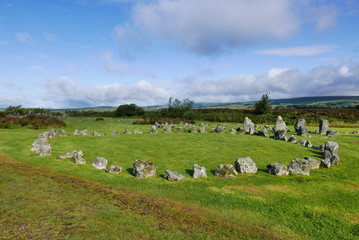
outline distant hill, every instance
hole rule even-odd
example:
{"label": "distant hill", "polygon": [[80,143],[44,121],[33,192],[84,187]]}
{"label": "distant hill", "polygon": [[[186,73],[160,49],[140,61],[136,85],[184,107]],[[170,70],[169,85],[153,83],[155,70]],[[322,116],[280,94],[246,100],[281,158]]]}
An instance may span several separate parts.
{"label": "distant hill", "polygon": [[[271,99],[270,102],[272,108],[299,108],[318,107],[322,108],[345,107],[351,107],[359,105],[359,96],[323,96],[321,97],[306,97],[283,99]],[[236,103],[220,104],[209,107],[212,108],[221,108],[244,109],[250,109],[254,108],[255,100],[250,102],[240,102]]]}

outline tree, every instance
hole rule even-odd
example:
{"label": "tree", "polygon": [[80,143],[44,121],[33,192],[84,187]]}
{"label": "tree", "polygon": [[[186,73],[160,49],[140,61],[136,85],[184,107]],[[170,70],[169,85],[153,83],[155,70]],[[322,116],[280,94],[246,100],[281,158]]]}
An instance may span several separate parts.
{"label": "tree", "polygon": [[145,112],[144,111],[140,106],[139,108],[136,104],[130,103],[132,104],[127,104],[121,105],[117,108],[115,112],[115,116],[119,117],[128,116],[139,116],[144,115]]}
{"label": "tree", "polygon": [[255,112],[259,114],[265,114],[270,112],[271,107],[269,103],[269,98],[270,92],[265,92],[267,93],[264,93],[259,101],[255,103]]}
{"label": "tree", "polygon": [[[191,110],[194,103],[195,102],[187,98],[182,101],[177,99],[174,100],[174,102],[172,96],[169,100],[168,105],[168,109],[169,117],[179,118],[183,117],[188,116],[188,113]],[[186,112],[187,114],[185,114]]]}

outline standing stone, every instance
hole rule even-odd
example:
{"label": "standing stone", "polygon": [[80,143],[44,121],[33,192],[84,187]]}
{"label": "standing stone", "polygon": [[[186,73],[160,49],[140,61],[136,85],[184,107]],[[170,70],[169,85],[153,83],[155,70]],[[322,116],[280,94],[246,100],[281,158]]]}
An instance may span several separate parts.
{"label": "standing stone", "polygon": [[236,134],[236,130],[235,129],[231,129],[229,133],[232,134]]}
{"label": "standing stone", "polygon": [[86,160],[83,158],[83,154],[82,151],[79,151],[73,155],[72,160],[75,164],[86,164]]}
{"label": "standing stone", "polygon": [[339,162],[339,154],[338,156],[339,145],[335,142],[329,141],[325,143],[324,148],[324,159],[326,160],[330,160],[331,164],[338,164]]}
{"label": "standing stone", "polygon": [[319,134],[326,134],[327,132],[328,130],[329,132],[329,124],[328,120],[321,119],[319,125]]}
{"label": "standing stone", "polygon": [[298,119],[294,127],[296,132],[299,136],[306,136],[308,134],[308,130],[305,127],[306,120],[304,119]]}
{"label": "standing stone", "polygon": [[197,179],[201,177],[207,177],[206,170],[206,168],[204,167],[199,166],[198,164],[194,164],[193,167],[193,176],[196,180]]}
{"label": "standing stone", "polygon": [[113,165],[109,167],[108,168],[106,171],[106,172],[114,174],[118,174],[122,173],[122,167],[120,166],[115,166]]}
{"label": "standing stone", "polygon": [[263,129],[258,130],[258,134],[259,136],[270,137],[268,136],[268,132],[267,128],[263,128]]}
{"label": "standing stone", "polygon": [[288,142],[295,143],[296,143],[296,138],[293,134],[288,140]]}
{"label": "standing stone", "polygon": [[247,134],[253,134],[254,132],[254,125],[252,121],[247,117],[245,117],[244,121],[243,128],[240,129],[244,129]]}
{"label": "standing stone", "polygon": [[339,132],[336,130],[329,130],[326,132],[326,136],[330,137],[328,138],[333,138],[335,135],[336,134]]}
{"label": "standing stone", "polygon": [[124,134],[132,134],[132,131],[128,130],[130,129],[125,129]]}
{"label": "standing stone", "polygon": [[170,181],[180,181],[184,179],[184,176],[176,172],[174,172],[170,170],[166,170],[164,173],[164,178]]}
{"label": "standing stone", "polygon": [[108,160],[102,157],[99,157],[95,158],[92,164],[92,166],[96,168],[97,169],[105,169],[107,168]]}
{"label": "standing stone", "polygon": [[289,171],[296,174],[307,175],[309,176],[311,167],[310,162],[304,159],[296,158],[294,159],[293,159],[291,163],[290,163],[288,167]]}
{"label": "standing stone", "polygon": [[172,128],[170,125],[169,127],[167,127],[164,129],[164,133],[172,133]]}
{"label": "standing stone", "polygon": [[313,148],[311,147],[313,146],[310,140],[307,140],[305,144],[305,147],[309,148]]}
{"label": "standing stone", "polygon": [[280,176],[284,175],[288,175],[289,173],[287,166],[286,166],[282,164],[277,163],[267,164],[268,172],[269,174],[274,175]]}
{"label": "standing stone", "polygon": [[216,129],[215,127],[215,132],[218,133],[222,133],[222,135],[225,131],[225,126],[219,125],[217,125]]}
{"label": "standing stone", "polygon": [[61,159],[72,158],[75,153],[77,153],[77,150],[75,149],[73,150],[68,152],[57,157],[59,159]]}
{"label": "standing stone", "polygon": [[149,132],[149,134],[158,134],[158,132],[156,128],[156,126],[152,126]]}
{"label": "standing stone", "polygon": [[244,173],[255,174],[257,172],[257,168],[255,163],[250,157],[246,157],[244,158],[238,158],[235,162],[236,168],[239,173]]}
{"label": "standing stone", "polygon": [[96,131],[94,131],[93,134],[95,136],[104,136],[104,133]]}
{"label": "standing stone", "polygon": [[59,136],[67,136],[67,132],[63,129],[61,131],[60,129]]}
{"label": "standing stone", "polygon": [[215,171],[215,175],[219,177],[226,177],[224,178],[233,177],[237,177],[238,175],[238,174],[233,165],[229,164],[220,164],[218,168]]}
{"label": "standing stone", "polygon": [[139,130],[137,128],[134,132],[134,134],[141,134],[143,133]]}
{"label": "standing stone", "polygon": [[47,156],[52,154],[52,150],[50,145],[45,138],[37,138],[32,145],[32,149],[31,147],[30,151],[38,153],[41,156]]}
{"label": "standing stone", "polygon": [[133,165],[134,168],[133,173],[136,177],[141,178],[151,177],[156,175],[156,166],[154,163],[146,161],[138,160],[137,159]]}
{"label": "standing stone", "polygon": [[275,135],[274,138],[276,140],[282,140],[287,141],[287,137],[286,135],[287,131],[287,127],[285,122],[283,120],[281,116],[278,116],[275,127],[273,127],[273,131]]}
{"label": "standing stone", "polygon": [[81,131],[80,134],[85,136],[89,136],[91,134],[86,130],[88,129],[85,129]]}

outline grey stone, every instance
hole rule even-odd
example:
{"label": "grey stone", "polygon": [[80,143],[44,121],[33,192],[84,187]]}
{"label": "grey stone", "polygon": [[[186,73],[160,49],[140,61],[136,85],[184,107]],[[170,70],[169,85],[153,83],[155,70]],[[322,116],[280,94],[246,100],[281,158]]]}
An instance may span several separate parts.
{"label": "grey stone", "polygon": [[316,160],[316,159],[308,157],[305,157],[304,160],[306,160],[309,164],[309,166],[310,170],[317,169],[321,168],[320,167],[320,163],[321,165],[320,161]]}
{"label": "grey stone", "polygon": [[81,135],[80,131],[77,129],[76,128],[73,135]]}
{"label": "grey stone", "polygon": [[290,163],[288,167],[289,171],[295,174],[308,175],[309,177],[310,171],[310,162],[304,159],[296,158],[294,159],[293,159],[291,163]]}
{"label": "grey stone", "polygon": [[67,136],[67,132],[63,129],[61,131],[60,129],[59,136]]}
{"label": "grey stone", "polygon": [[170,170],[166,170],[164,173],[164,178],[170,181],[180,181],[184,179],[184,176],[176,172],[174,172]]}
{"label": "grey stone", "polygon": [[278,131],[283,131],[287,132],[287,128],[286,124],[281,116],[278,116],[277,119],[275,127],[273,127],[273,131],[274,133]]}
{"label": "grey stone", "polygon": [[149,134],[158,134],[158,132],[156,128],[156,126],[152,126],[149,132]]}
{"label": "grey stone", "polygon": [[133,173],[136,177],[141,178],[143,178],[152,177],[156,175],[156,165],[153,163],[148,161],[136,160],[134,164],[133,165],[134,168]]}
{"label": "grey stone", "polygon": [[202,133],[206,133],[207,132],[206,127],[202,125],[199,129],[199,132]]}
{"label": "grey stone", "polygon": [[268,135],[268,131],[267,128],[262,128],[264,129],[258,130],[258,135],[266,137],[270,136]]}
{"label": "grey stone", "polygon": [[277,163],[267,164],[268,172],[269,174],[274,175],[280,176],[284,175],[288,175],[289,173],[287,166],[286,166],[282,164]]}
{"label": "grey stone", "polygon": [[334,156],[336,156],[338,157],[338,161],[335,162],[337,162],[339,161],[339,157],[338,153],[339,149],[339,145],[335,142],[331,141],[329,141],[325,143],[324,148],[324,159],[330,159]]}
{"label": "grey stone", "polygon": [[215,127],[215,132],[218,133],[223,133],[221,134],[225,133],[225,126],[221,125],[217,125],[216,129]]}
{"label": "grey stone", "polygon": [[235,165],[238,172],[241,173],[254,174],[257,172],[257,168],[255,162],[249,157],[245,157],[243,158],[239,158],[235,161]]}
{"label": "grey stone", "polygon": [[108,168],[106,171],[106,172],[114,174],[118,174],[122,173],[122,167],[120,166],[115,166],[113,165],[109,167]]}
{"label": "grey stone", "polygon": [[86,160],[83,158],[83,154],[82,151],[79,151],[73,155],[72,160],[75,164],[86,164]]}
{"label": "grey stone", "polygon": [[305,145],[307,141],[305,140],[301,140],[296,143],[298,145],[305,146]]}
{"label": "grey stone", "polygon": [[238,175],[238,174],[233,165],[229,164],[220,164],[218,168],[215,171],[215,175],[219,177],[226,177],[224,178],[233,177],[237,177]]}
{"label": "grey stone", "polygon": [[177,133],[184,133],[183,127],[182,129],[181,127],[177,129]]}
{"label": "grey stone", "polygon": [[112,130],[111,135],[119,135],[119,132],[117,131],[113,131]]}
{"label": "grey stone", "polygon": [[298,119],[294,127],[297,134],[301,136],[307,136],[308,132],[308,131],[305,127],[306,120],[304,119]]}
{"label": "grey stone", "polygon": [[229,133],[232,134],[236,134],[236,130],[235,129],[231,129]]}
{"label": "grey stone", "polygon": [[94,131],[93,134],[95,136],[104,136],[104,133],[96,131]]}
{"label": "grey stone", "polygon": [[130,129],[125,129],[124,134],[133,134],[132,131],[128,130]]}
{"label": "grey stone", "polygon": [[328,120],[321,119],[319,125],[319,134],[326,134],[327,131],[329,131],[329,124]]}
{"label": "grey stone", "polygon": [[206,170],[206,168],[204,167],[199,166],[198,164],[194,164],[193,167],[193,176],[196,180],[197,179],[201,177],[207,177]]}
{"label": "grey stone", "polygon": [[88,129],[85,129],[81,131],[80,134],[81,135],[88,136],[91,134],[86,130]]}
{"label": "grey stone", "polygon": [[134,134],[141,134],[143,133],[139,130],[137,128],[134,132]]}
{"label": "grey stone", "polygon": [[190,132],[193,133],[198,133],[198,130],[196,126],[192,126]]}
{"label": "grey stone", "polygon": [[73,150],[68,152],[57,157],[59,159],[61,159],[72,158],[75,153],[77,153],[77,150],[75,149]]}
{"label": "grey stone", "polygon": [[326,132],[326,136],[333,137],[335,136],[336,133],[337,135],[338,131],[336,130],[329,130]]}
{"label": "grey stone", "polygon": [[240,129],[244,129],[246,133],[251,134],[253,134],[254,130],[254,125],[252,121],[247,117],[245,117],[243,125],[243,128]]}
{"label": "grey stone", "polygon": [[353,130],[353,134],[359,134],[359,132],[355,130],[354,132]]}
{"label": "grey stone", "polygon": [[164,133],[172,133],[172,127],[169,126],[169,127],[164,128]]}
{"label": "grey stone", "polygon": [[339,156],[335,155],[330,158],[331,165],[334,165],[339,163]]}
{"label": "grey stone", "polygon": [[313,145],[312,145],[311,141],[307,140],[305,144],[305,147],[310,148],[312,148]]}
{"label": "grey stone", "polygon": [[288,140],[287,138],[287,134],[286,136],[287,132],[284,130],[279,130],[275,131],[274,139],[277,140],[281,140],[286,141]]}
{"label": "grey stone", "polygon": [[108,160],[102,157],[99,157],[95,158],[92,164],[92,166],[96,168],[97,169],[105,169],[107,168]]}
{"label": "grey stone", "polygon": [[324,168],[331,168],[331,163],[330,159],[324,159],[320,161],[322,162],[321,163],[320,166]]}
{"label": "grey stone", "polygon": [[296,138],[293,134],[288,140],[288,142],[295,143],[296,143]]}

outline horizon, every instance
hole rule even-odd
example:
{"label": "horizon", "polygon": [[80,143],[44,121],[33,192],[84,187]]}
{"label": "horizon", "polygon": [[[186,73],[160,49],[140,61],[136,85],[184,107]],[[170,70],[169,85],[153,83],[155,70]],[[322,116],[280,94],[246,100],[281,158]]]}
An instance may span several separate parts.
{"label": "horizon", "polygon": [[99,106],[116,106],[133,103],[139,106],[164,106],[170,97],[182,100],[188,98],[198,103],[232,103],[258,101],[264,92],[271,92],[271,99],[285,99],[318,96],[359,96],[359,90],[359,2],[347,0],[308,1],[276,0],[270,2],[270,8],[266,0],[248,1],[228,0],[224,3],[218,0],[72,0],[44,1],[20,0],[3,0],[0,5],[0,108],[21,105],[26,108],[37,107],[50,109],[89,108]]}

